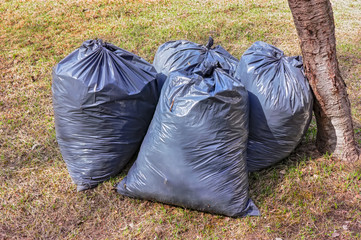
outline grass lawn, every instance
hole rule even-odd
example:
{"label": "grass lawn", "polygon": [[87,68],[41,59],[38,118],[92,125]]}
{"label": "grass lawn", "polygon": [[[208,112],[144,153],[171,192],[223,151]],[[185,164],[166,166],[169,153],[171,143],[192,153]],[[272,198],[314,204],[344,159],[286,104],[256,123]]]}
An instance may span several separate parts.
{"label": "grass lawn", "polygon": [[[240,58],[243,52],[258,39],[276,45],[288,55],[300,54],[299,43],[287,1],[281,0],[228,1],[218,0],[68,0],[64,1],[18,0],[0,0],[0,239],[198,239],[361,239],[361,163],[351,165],[333,159],[328,155],[319,155],[314,146],[316,127],[312,124],[303,142],[290,157],[272,168],[250,175],[250,195],[262,212],[262,216],[236,219],[140,200],[125,198],[114,192],[113,185],[125,177],[125,172],[91,190],[78,193],[70,178],[56,143],[51,95],[51,70],[54,65],[88,39],[101,38],[138,55],[151,62],[159,45],[169,40],[185,39],[205,44],[210,35],[234,56]],[[361,144],[361,0],[333,0],[339,63],[351,100],[357,140]]]}

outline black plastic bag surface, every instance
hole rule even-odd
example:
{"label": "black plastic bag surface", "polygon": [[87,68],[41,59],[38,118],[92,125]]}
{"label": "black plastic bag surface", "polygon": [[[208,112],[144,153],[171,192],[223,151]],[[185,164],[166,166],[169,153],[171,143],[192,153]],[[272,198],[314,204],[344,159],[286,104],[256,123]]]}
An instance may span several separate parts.
{"label": "black plastic bag surface", "polygon": [[154,66],[157,71],[158,72],[168,76],[170,72],[175,71],[183,70],[188,72],[192,72],[198,65],[205,61],[208,62],[217,62],[223,70],[232,75],[233,75],[236,69],[239,60],[232,56],[232,55],[219,45],[213,48],[212,47],[213,43],[213,39],[210,37],[208,42],[206,46],[185,40],[170,41],[163,44],[159,47],[156,53],[153,63]]}
{"label": "black plastic bag surface", "polygon": [[300,56],[294,57],[286,57],[281,50],[273,46],[263,42],[256,42],[243,54],[236,71],[235,77],[241,81],[249,92],[250,108],[249,138],[247,156],[247,162],[249,171],[256,171],[270,166],[287,157],[296,147],[302,139],[309,126],[312,116],[313,97],[307,80],[304,75],[302,59]]}
{"label": "black plastic bag surface", "polygon": [[53,70],[53,82],[52,86],[56,133],[59,146],[71,177],[79,191],[94,187],[99,183],[119,173],[132,157],[138,149],[150,123],[158,101],[159,93],[154,67],[143,59],[129,52],[108,43],[104,43],[100,40],[88,40],[78,49],[73,52],[57,64]]}
{"label": "black plastic bag surface", "polygon": [[235,217],[247,215],[259,215],[259,211],[249,197],[248,188],[248,173],[246,167],[246,149],[248,130],[248,97],[243,85],[222,70],[218,69],[213,70],[214,66],[202,66],[196,74],[191,75],[185,72],[172,72],[163,87],[154,117],[142,144],[138,157],[128,174],[117,186],[117,191],[121,194],[131,197],[151,200],[217,214]]}

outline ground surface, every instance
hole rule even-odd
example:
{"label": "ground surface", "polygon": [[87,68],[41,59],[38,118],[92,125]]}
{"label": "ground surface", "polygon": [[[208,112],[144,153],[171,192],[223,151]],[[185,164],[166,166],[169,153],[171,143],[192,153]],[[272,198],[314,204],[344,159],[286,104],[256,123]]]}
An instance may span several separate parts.
{"label": "ground surface", "polygon": [[[85,40],[92,38],[102,38],[122,48],[129,50],[151,62],[158,46],[169,40],[186,39],[205,44],[210,34],[217,42],[238,58],[255,41],[262,40],[275,45],[290,55],[300,54],[297,37],[287,2],[282,0],[264,1],[207,0],[197,1],[154,0],[142,1],[94,1],[70,0],[66,1],[16,0],[8,1],[0,0],[0,239],[176,239],[276,239],[361,239],[361,166],[348,164],[333,160],[331,156],[318,154],[314,147],[315,129],[314,123],[300,147],[285,161],[269,169],[251,175],[251,196],[262,212],[262,216],[237,219],[213,215],[151,202],[124,198],[113,191],[113,185],[124,177],[124,173],[93,190],[78,193],[69,176],[56,143],[51,98],[51,68]],[[361,57],[361,2],[357,0],[333,0],[340,67],[348,87],[357,138],[361,142]]]}

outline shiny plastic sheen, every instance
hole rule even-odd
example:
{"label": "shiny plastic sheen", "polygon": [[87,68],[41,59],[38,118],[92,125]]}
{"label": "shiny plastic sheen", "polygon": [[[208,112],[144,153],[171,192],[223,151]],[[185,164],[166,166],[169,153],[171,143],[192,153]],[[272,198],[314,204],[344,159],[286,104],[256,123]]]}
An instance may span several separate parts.
{"label": "shiny plastic sheen", "polygon": [[226,72],[233,75],[239,61],[223,48],[219,45],[213,48],[212,49],[213,40],[210,36],[209,41],[205,46],[185,40],[171,41],[165,43],[160,46],[157,51],[154,59],[153,64],[157,72],[161,73],[168,76],[170,72],[175,71],[183,70],[188,72],[192,72],[196,67],[204,61],[213,62],[218,62],[219,66]]}
{"label": "shiny plastic sheen", "polygon": [[248,140],[247,162],[249,171],[256,171],[270,166],[287,157],[296,147],[302,139],[309,126],[312,116],[313,97],[307,80],[304,75],[302,59],[300,56],[292,57],[286,57],[281,50],[273,46],[263,42],[255,42],[243,55],[236,70],[235,77],[243,83],[249,94],[250,106],[249,141]]}
{"label": "shiny plastic sheen", "polygon": [[94,187],[99,183],[119,173],[132,157],[138,149],[150,123],[159,97],[159,91],[156,79],[156,72],[152,65],[141,58],[133,54],[108,43],[104,43],[100,40],[88,40],[78,49],[73,52],[57,64],[53,70],[53,82],[52,87],[56,134],[58,143],[70,175],[78,187],[78,191]]}
{"label": "shiny plastic sheen", "polygon": [[248,173],[246,167],[246,154],[248,130],[248,95],[243,85],[219,68],[214,69],[214,65],[203,64],[192,74],[185,72],[175,72],[171,73],[163,88],[155,114],[141,148],[136,161],[125,178],[117,185],[117,191],[121,194],[131,197],[151,200],[217,214],[235,217],[250,215],[259,215],[259,211],[249,197],[248,188]]}

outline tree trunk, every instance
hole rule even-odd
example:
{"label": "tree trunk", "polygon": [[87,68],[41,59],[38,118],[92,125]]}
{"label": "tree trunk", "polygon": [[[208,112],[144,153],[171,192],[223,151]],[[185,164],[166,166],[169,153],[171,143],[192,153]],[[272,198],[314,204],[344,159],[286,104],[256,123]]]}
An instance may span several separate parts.
{"label": "tree trunk", "polygon": [[317,123],[317,133],[316,146],[321,153],[332,153],[334,157],[349,161],[355,161],[359,158],[359,154],[354,135],[350,104],[346,90],[346,85],[341,76],[336,55],[336,45],[334,19],[331,4],[329,0],[288,0],[300,41],[306,75],[315,96],[314,111]]}

